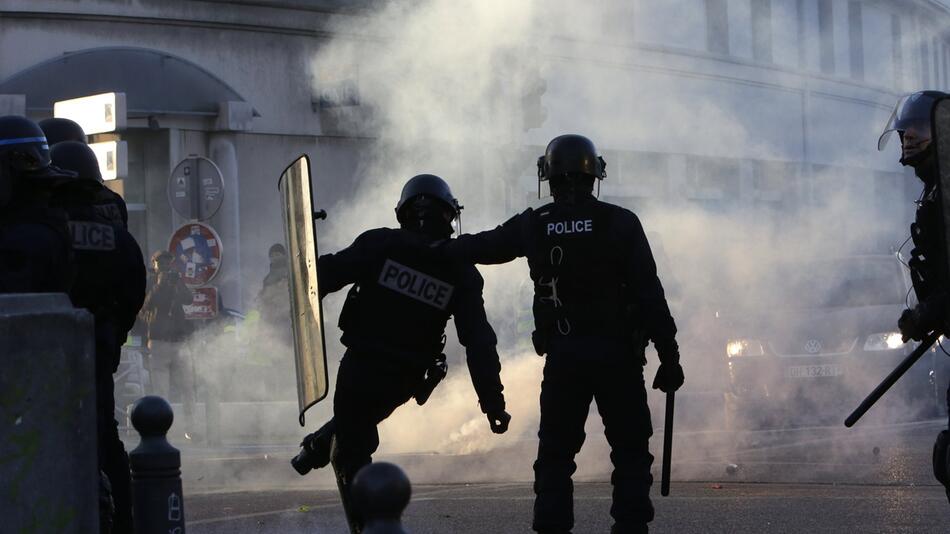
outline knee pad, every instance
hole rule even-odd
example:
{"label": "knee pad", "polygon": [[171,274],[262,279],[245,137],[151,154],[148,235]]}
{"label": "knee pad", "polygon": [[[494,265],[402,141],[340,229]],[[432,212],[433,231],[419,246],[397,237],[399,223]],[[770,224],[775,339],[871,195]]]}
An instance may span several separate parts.
{"label": "knee pad", "polygon": [[933,454],[933,467],[935,478],[946,487],[950,488],[950,431],[944,430],[939,433],[934,445]]}

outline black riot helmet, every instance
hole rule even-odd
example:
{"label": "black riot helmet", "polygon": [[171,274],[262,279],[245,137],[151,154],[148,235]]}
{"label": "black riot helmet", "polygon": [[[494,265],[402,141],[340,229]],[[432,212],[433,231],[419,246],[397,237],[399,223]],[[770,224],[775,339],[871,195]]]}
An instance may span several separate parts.
{"label": "black riot helmet", "polygon": [[97,158],[92,149],[87,145],[77,141],[63,141],[52,146],[50,153],[52,164],[60,168],[77,173],[78,178],[102,183],[103,182]]}
{"label": "black riot helmet", "polygon": [[928,158],[932,152],[931,147],[932,134],[931,129],[931,116],[934,105],[939,100],[950,96],[945,92],[927,90],[918,92],[902,97],[896,105],[878,141],[878,150],[883,150],[887,144],[893,132],[897,132],[902,142],[902,153],[901,164],[916,166]]}
{"label": "black riot helmet", "polygon": [[598,153],[592,141],[586,137],[574,134],[560,135],[550,141],[543,156],[539,157],[537,161],[540,199],[540,181],[550,181],[552,193],[557,201],[561,199],[573,201],[576,192],[591,192],[594,180],[603,180],[606,176],[606,162]]}
{"label": "black riot helmet", "polygon": [[50,146],[67,141],[76,141],[84,144],[88,143],[87,137],[81,126],[77,123],[69,119],[63,118],[48,118],[39,122],[39,126],[44,132]]}
{"label": "black riot helmet", "polygon": [[420,174],[410,179],[405,185],[395,209],[397,220],[404,225],[414,218],[420,220],[431,215],[435,212],[440,212],[446,223],[449,224],[458,217],[463,208],[454,196],[448,184],[440,177],[430,174]]}
{"label": "black riot helmet", "polygon": [[45,135],[40,127],[32,120],[19,116],[2,116],[0,120],[0,165],[15,176],[40,173],[50,166],[50,158],[49,147]]}
{"label": "black riot helmet", "polygon": [[73,173],[63,171],[50,165],[50,156],[48,143],[43,132],[35,122],[24,117],[11,115],[0,117],[0,207],[8,204],[14,190],[21,186],[51,185],[59,179],[73,177]]}

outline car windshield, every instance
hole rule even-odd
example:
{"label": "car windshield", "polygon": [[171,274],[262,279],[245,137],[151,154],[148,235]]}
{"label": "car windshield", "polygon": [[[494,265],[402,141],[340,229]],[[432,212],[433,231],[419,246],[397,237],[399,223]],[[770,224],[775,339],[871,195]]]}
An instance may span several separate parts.
{"label": "car windshield", "polygon": [[761,293],[766,304],[780,308],[811,309],[871,306],[884,305],[901,305],[906,296],[900,265],[893,258],[847,258],[780,265],[767,278]]}

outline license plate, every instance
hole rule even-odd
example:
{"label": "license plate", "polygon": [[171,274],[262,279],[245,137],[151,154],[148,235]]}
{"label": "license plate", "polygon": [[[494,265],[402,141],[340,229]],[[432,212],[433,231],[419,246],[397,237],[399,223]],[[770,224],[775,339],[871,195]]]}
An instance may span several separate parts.
{"label": "license plate", "polygon": [[786,370],[786,376],[789,378],[806,378],[833,377],[842,375],[843,371],[839,365],[831,364],[826,364],[822,365],[789,366]]}

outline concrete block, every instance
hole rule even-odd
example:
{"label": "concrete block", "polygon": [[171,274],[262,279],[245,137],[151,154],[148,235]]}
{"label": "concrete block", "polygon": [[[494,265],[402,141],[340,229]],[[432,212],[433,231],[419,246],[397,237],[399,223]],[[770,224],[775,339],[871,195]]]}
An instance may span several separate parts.
{"label": "concrete block", "polygon": [[0,515],[3,519],[2,532],[50,532],[84,534],[98,532],[98,495],[99,477],[97,464],[96,437],[93,318],[88,312],[73,308],[66,294],[0,294],[0,480],[4,481],[0,495]]}

